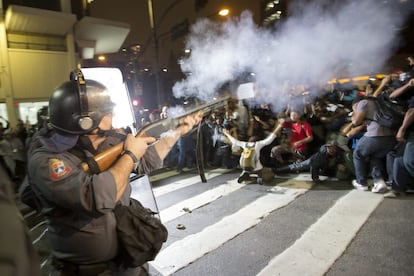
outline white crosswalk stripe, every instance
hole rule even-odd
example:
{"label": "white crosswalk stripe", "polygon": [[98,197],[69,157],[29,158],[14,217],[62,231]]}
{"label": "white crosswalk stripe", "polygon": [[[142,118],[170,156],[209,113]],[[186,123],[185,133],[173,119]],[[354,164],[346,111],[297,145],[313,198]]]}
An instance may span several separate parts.
{"label": "white crosswalk stripe", "polygon": [[[194,197],[188,199],[180,202],[166,209],[160,211],[160,217],[163,223],[168,222],[184,214],[189,211],[192,211],[209,203],[217,199],[233,192],[237,190],[242,188],[244,185],[239,184],[235,181],[230,181],[215,188],[207,191]],[[183,210],[186,208],[188,211]]]}
{"label": "white crosswalk stripe", "polygon": [[[179,189],[181,189],[195,184],[199,182],[200,180],[200,176],[195,176],[184,179],[178,180],[175,182],[170,183],[169,185],[158,187],[153,188],[154,195],[157,197]],[[174,172],[165,172],[167,173],[163,173],[161,176],[157,175],[150,178],[152,182],[157,181],[161,179],[170,177],[176,175],[176,173]],[[221,175],[221,174],[226,171],[220,170],[217,170],[206,173],[206,178],[207,180]]]}
{"label": "white crosswalk stripe", "polygon": [[[171,245],[162,251],[152,263],[155,268],[164,275],[168,275],[187,265],[207,253],[213,250],[242,232],[259,223],[261,219],[271,212],[288,204],[306,191],[302,189],[286,189],[284,193],[270,193],[265,195],[233,214],[224,218],[215,224],[208,227],[196,234],[187,237]],[[211,240],[210,237],[216,237]]]}
{"label": "white crosswalk stripe", "polygon": [[360,228],[368,218],[371,213],[383,199],[381,195],[370,193],[365,193],[355,190],[353,190],[338,201],[330,210],[305,232],[303,236],[293,245],[275,258],[257,276],[290,275],[324,275],[337,258],[341,255]]}

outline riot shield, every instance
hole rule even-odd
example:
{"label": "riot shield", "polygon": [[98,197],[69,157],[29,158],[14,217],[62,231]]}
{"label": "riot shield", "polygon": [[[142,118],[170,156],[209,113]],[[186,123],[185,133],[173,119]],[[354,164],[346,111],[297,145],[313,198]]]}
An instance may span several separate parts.
{"label": "riot shield", "polygon": [[135,175],[130,178],[130,184],[132,188],[131,197],[141,202],[141,204],[145,207],[151,209],[154,213],[158,213],[156,215],[159,219],[160,217],[158,208],[149,178],[147,175]]}

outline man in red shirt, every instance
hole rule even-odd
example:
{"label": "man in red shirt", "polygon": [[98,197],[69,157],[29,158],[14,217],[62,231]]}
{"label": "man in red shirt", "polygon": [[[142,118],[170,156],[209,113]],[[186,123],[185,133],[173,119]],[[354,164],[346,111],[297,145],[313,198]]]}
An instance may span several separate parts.
{"label": "man in red shirt", "polygon": [[285,154],[290,153],[297,159],[303,160],[309,157],[309,143],[313,140],[313,136],[310,123],[305,120],[303,120],[300,112],[293,109],[290,113],[290,120],[288,120],[284,117],[278,118],[279,125],[277,126],[276,133],[279,134],[283,131],[288,134],[289,138],[284,142],[283,141],[278,145],[272,148],[271,153],[271,157],[276,159],[279,163],[286,163],[282,156]]}

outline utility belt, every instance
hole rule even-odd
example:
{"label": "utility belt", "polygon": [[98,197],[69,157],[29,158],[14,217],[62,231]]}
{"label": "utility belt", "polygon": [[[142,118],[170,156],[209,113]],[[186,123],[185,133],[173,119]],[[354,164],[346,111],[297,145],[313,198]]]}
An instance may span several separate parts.
{"label": "utility belt", "polygon": [[53,276],[73,276],[95,276],[105,272],[110,272],[114,267],[114,262],[107,262],[92,264],[76,264],[66,261],[57,259],[52,256],[52,265],[55,271],[55,273],[50,274]]}

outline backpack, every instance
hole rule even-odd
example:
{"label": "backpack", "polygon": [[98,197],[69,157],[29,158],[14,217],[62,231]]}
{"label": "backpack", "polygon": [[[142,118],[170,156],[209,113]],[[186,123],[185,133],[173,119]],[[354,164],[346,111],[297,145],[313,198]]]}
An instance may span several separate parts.
{"label": "backpack", "polygon": [[380,125],[387,128],[391,129],[396,130],[400,127],[404,119],[405,114],[407,110],[405,106],[401,104],[396,101],[391,100],[386,94],[381,94],[375,98],[370,97],[366,99],[373,100],[376,104],[377,108],[377,112],[372,120],[376,122]]}
{"label": "backpack", "polygon": [[120,258],[124,267],[136,267],[145,264],[146,262],[154,260],[168,236],[168,230],[156,216],[154,216],[156,213],[149,209],[144,207],[140,202],[130,197],[130,205],[126,206],[119,204],[115,207],[114,212],[117,222],[117,233],[120,244]]}
{"label": "backpack", "polygon": [[241,166],[243,170],[252,171],[255,169],[256,165],[255,158],[256,156],[255,147],[247,147],[243,149],[243,151],[241,165]]}

